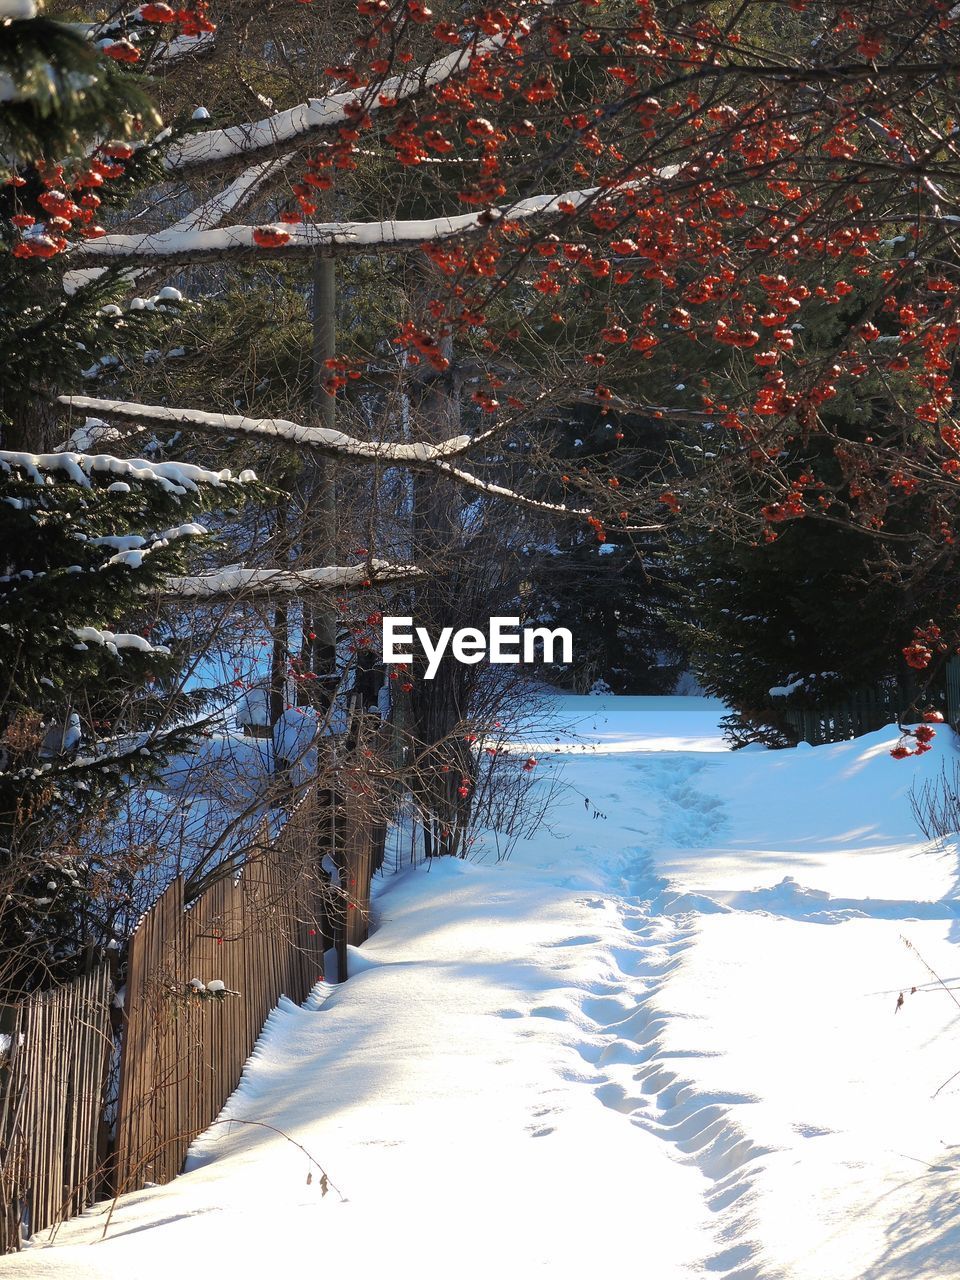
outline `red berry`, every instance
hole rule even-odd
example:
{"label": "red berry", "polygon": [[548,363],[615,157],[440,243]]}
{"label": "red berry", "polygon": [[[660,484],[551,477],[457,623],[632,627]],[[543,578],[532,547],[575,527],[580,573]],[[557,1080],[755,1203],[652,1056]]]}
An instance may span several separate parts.
{"label": "red berry", "polygon": [[149,3],[142,6],[139,11],[139,15],[142,20],[149,23],[170,23],[176,21],[176,13],[171,7],[164,3]]}
{"label": "red berry", "polygon": [[129,63],[137,63],[140,59],[140,52],[130,41],[122,40],[107,45],[103,50],[104,55],[118,61]]}
{"label": "red berry", "polygon": [[261,247],[270,248],[282,246],[290,240],[290,233],[278,227],[272,226],[262,226],[254,229],[252,236],[254,243]]}

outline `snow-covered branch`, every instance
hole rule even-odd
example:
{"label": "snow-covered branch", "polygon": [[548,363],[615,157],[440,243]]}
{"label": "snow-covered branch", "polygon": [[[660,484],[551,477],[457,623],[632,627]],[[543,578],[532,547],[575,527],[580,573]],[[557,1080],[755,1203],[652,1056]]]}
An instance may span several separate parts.
{"label": "snow-covered branch", "polygon": [[255,235],[263,229],[245,225],[205,230],[177,226],[151,234],[135,235],[126,234],[108,235],[86,243],[71,252],[70,261],[75,264],[122,262],[138,265],[195,263],[211,260],[274,257],[292,259],[320,256],[349,256],[414,250],[423,245],[485,232],[493,223],[526,221],[568,215],[602,195],[606,198],[639,185],[633,181],[618,188],[591,188],[538,195],[497,207],[454,216],[428,219],[303,224],[277,227],[279,244],[258,244]]}
{"label": "snow-covered branch", "polygon": [[476,56],[493,52],[503,46],[511,33],[502,33],[461,46],[442,59],[370,85],[313,99],[258,121],[194,134],[170,147],[165,160],[165,167],[172,172],[220,164],[236,157],[255,157],[284,146],[300,143],[321,132],[348,122],[355,104],[362,103],[366,111],[378,110],[383,99],[396,103],[415,97],[468,68]]}
{"label": "snow-covered branch", "polygon": [[167,646],[151,644],[144,636],[133,633],[116,633],[88,626],[70,628],[77,640],[74,649],[85,650],[92,644],[101,646],[116,655],[120,649],[134,650],[142,654],[169,656],[170,650]]}
{"label": "snow-covered branch", "polygon": [[181,231],[204,230],[217,227],[223,219],[253,199],[268,179],[281,172],[291,153],[252,165],[236,177],[226,188],[207,200],[178,221],[172,229]]}
{"label": "snow-covered branch", "polygon": [[[596,516],[591,508],[570,507],[565,504],[529,497],[509,488],[490,481],[443,461],[435,463],[435,469],[447,475],[459,484],[483,493],[488,496],[502,499],[524,508],[568,518],[586,519]],[[659,524],[638,526],[624,525],[618,528],[619,533],[659,532],[666,526]]]}
{"label": "snow-covered branch", "polygon": [[304,570],[231,567],[187,577],[172,577],[167,579],[164,594],[166,598],[183,602],[195,601],[244,600],[280,595],[301,595],[313,592],[330,592],[364,588],[382,584],[414,581],[426,575],[414,565],[395,565],[380,559],[356,566],[327,566]]}
{"label": "snow-covered branch", "polygon": [[[253,200],[269,179],[280,173],[290,158],[290,154],[260,162],[246,169],[224,188],[189,212],[169,229],[168,235],[214,230],[225,219]],[[107,270],[106,266],[68,270],[63,276],[63,289],[66,294],[73,295],[80,288],[98,278]],[[147,273],[142,270],[132,270],[123,277],[132,283]]]}
{"label": "snow-covered branch", "polygon": [[[310,428],[284,419],[257,419],[242,416],[114,401],[82,396],[61,396],[60,402],[72,408],[104,414],[111,418],[157,427],[167,426],[219,433],[234,433],[311,449],[329,455],[441,472],[460,485],[531,510],[572,518],[586,519],[594,514],[592,510],[530,497],[508,487],[494,483],[452,464],[450,459],[459,457],[480,444],[488,444],[505,429],[505,422],[475,438],[463,434],[438,443],[402,443],[358,440],[334,429]],[[624,532],[656,532],[662,525],[626,527]]]}
{"label": "snow-covered branch", "polygon": [[81,396],[62,396],[60,402],[73,408],[101,413],[111,418],[156,427],[176,427],[225,434],[239,434],[306,447],[332,456],[415,465],[463,454],[470,446],[471,438],[466,435],[457,436],[437,444],[364,441],[334,429],[308,427],[283,419],[264,419],[218,413],[146,405]]}

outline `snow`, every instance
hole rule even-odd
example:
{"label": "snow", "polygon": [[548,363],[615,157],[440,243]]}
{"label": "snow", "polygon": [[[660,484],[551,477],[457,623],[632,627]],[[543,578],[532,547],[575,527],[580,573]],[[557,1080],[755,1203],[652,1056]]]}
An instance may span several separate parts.
{"label": "snow", "polygon": [[242,726],[265,727],[270,725],[269,689],[263,685],[248,689],[240,695],[236,721]]}
{"label": "snow", "polygon": [[47,730],[41,745],[39,754],[41,759],[46,760],[53,759],[61,755],[76,751],[82,741],[82,732],[79,715],[75,712],[69,714],[65,723],[51,725]]}
{"label": "snow", "polygon": [[203,486],[223,487],[227,484],[252,483],[257,479],[252,471],[245,471],[236,476],[228,469],[216,472],[190,464],[177,462],[152,463],[141,459],[121,459],[105,454],[85,454],[69,451],[45,454],[0,450],[0,470],[9,474],[13,471],[22,472],[36,484],[50,483],[54,474],[62,473],[69,481],[90,488],[92,474],[103,473],[125,476],[142,483],[156,483],[166,492],[177,496],[197,491]]}
{"label": "snow", "polygon": [[250,845],[264,819],[279,820],[276,811],[271,815],[270,804],[276,799],[272,745],[264,740],[223,733],[200,736],[194,748],[172,756],[146,785],[130,790],[112,823],[96,834],[104,847],[137,847],[154,849],[149,876],[157,876],[156,888],[142,883],[135,915],[155,898],[161,884],[178,873],[190,875],[214,847],[221,859],[235,858]]}
{"label": "snow", "polygon": [[[202,536],[208,532],[205,527],[195,523],[186,523],[165,530],[154,538],[149,538],[139,535],[107,535],[91,538],[82,535],[82,540],[91,545],[107,546],[122,552],[147,548],[154,550],[167,546],[171,542],[185,537]],[[121,486],[120,491],[129,491],[129,486]],[[110,485],[111,492],[119,486]]]}
{"label": "snow", "polygon": [[[195,430],[244,434],[265,439],[281,439],[337,456],[394,462],[398,464],[429,466],[449,476],[459,484],[534,510],[555,512],[567,516],[589,516],[590,508],[571,508],[566,505],[528,497],[514,490],[487,480],[452,464],[449,460],[490,439],[504,424],[477,437],[458,435],[436,443],[414,442],[363,441],[335,429],[309,427],[284,419],[264,419],[73,395],[59,397],[60,403],[75,409],[94,410],[122,420],[144,424],[187,427]],[[626,532],[652,532],[663,526],[626,526]]]}
{"label": "snow", "polygon": [[804,688],[806,684],[806,677],[800,676],[789,681],[786,685],[771,687],[768,691],[770,697],[787,697],[799,690]]}
{"label": "snow", "polygon": [[[282,227],[288,239],[273,251],[283,254],[313,252],[324,249],[358,253],[417,248],[426,242],[436,242],[485,230],[492,220],[516,222],[559,214],[563,204],[578,209],[593,202],[600,195],[609,196],[642,185],[637,182],[624,182],[620,188],[594,188],[536,195],[504,206],[457,215],[426,219],[298,224]],[[126,259],[141,262],[163,259],[173,262],[195,261],[237,253],[262,255],[270,251],[257,246],[253,237],[257,227],[238,225],[223,228],[191,224],[185,221],[153,233],[109,234],[87,242],[71,252],[85,261]]]}
{"label": "snow", "polygon": [[[800,689],[815,690],[819,682],[826,681],[839,678],[835,672],[822,672],[805,675],[790,674],[785,685],[772,687],[767,691],[771,697],[789,697]],[[766,621],[761,618],[751,619],[743,619],[743,621]]]}
{"label": "snow", "polygon": [[[193,1144],[186,1173],[171,1184],[122,1197],[59,1229],[55,1244],[4,1260],[8,1273],[43,1280],[147,1280],[216,1268],[235,1275],[292,1274],[350,1266],[362,1241],[364,1274],[440,1277],[638,1275],[657,1280],[946,1280],[959,1274],[960,1081],[944,1084],[957,1068],[960,1012],[925,964],[949,982],[957,976],[958,842],[925,843],[910,814],[909,787],[958,759],[952,733],[941,729],[927,756],[894,762],[895,726],[847,743],[791,751],[725,750],[718,726],[725,708],[707,698],[644,698],[556,697],[548,731],[533,723],[510,747],[519,758],[535,750],[545,780],[559,775],[566,784],[549,826],[518,846],[509,861],[451,861],[386,875],[378,889],[372,938],[349,955],[350,981],[318,987],[303,1009],[284,1001],[274,1012],[220,1121]],[[323,1197],[317,1163],[336,1188]]]}
{"label": "snow", "polygon": [[[0,102],[20,102],[58,92],[59,87],[55,71],[49,62],[43,62],[42,69],[38,66],[32,73],[28,84],[22,76],[16,76],[5,70],[0,72]],[[37,0],[0,0],[0,27],[8,26],[13,21],[34,19],[37,15]]]}
{"label": "snow", "polygon": [[590,508],[573,508],[561,503],[552,503],[545,500],[530,498],[504,486],[485,480],[475,474],[454,466],[446,461],[440,460],[435,463],[436,469],[445,473],[460,484],[492,496],[501,497],[528,508],[564,514],[570,516],[588,516],[594,514]]}
{"label": "snow", "polygon": [[68,441],[58,446],[55,452],[88,452],[95,444],[124,438],[126,433],[110,426],[98,418],[87,417],[82,427],[78,427],[73,430]]}
{"label": "snow", "polygon": [[[171,230],[185,231],[214,228],[227,216],[253,197],[268,177],[282,169],[285,157],[252,166],[237,177],[223,190],[199,205],[174,224]],[[79,288],[100,278],[107,268],[82,268],[65,272],[62,281],[63,291],[71,297]],[[157,295],[159,301],[183,301],[181,292],[168,286]],[[124,279],[132,283],[147,273],[133,270],[124,274]],[[177,298],[167,298],[167,294],[178,294]]]}
{"label": "snow", "polygon": [[[174,229],[185,230],[208,229],[217,226],[222,219],[252,198],[268,178],[281,171],[286,157],[280,157],[255,164],[240,174],[220,192],[200,205],[174,224]],[[195,113],[194,118],[204,118]]]}
{"label": "snow", "polygon": [[[168,63],[200,50],[209,49],[215,42],[215,34],[210,32],[202,32],[195,35],[178,34],[161,46],[159,56],[161,60]],[[203,119],[194,114],[193,119]]]}
{"label": "snow", "polygon": [[273,737],[275,758],[286,763],[290,780],[297,786],[306,785],[316,770],[316,753],[314,749],[321,727],[317,711],[313,707],[301,706],[288,708],[282,713],[273,730]]}
{"label": "snow", "polygon": [[152,645],[144,636],[132,633],[115,633],[105,630],[100,630],[91,626],[71,628],[80,643],[74,647],[82,650],[88,647],[88,643],[100,645],[115,654],[121,649],[131,649],[144,653],[169,655],[170,651],[168,647],[160,645]]}

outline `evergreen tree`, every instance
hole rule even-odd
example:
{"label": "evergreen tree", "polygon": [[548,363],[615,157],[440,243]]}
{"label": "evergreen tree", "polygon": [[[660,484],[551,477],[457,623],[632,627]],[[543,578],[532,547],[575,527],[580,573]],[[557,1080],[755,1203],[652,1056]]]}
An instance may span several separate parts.
{"label": "evergreen tree", "polygon": [[73,242],[103,233],[94,220],[106,189],[119,201],[154,170],[152,150],[126,141],[158,121],[137,83],[106,55],[77,28],[34,16],[21,4],[22,18],[0,18],[0,85],[6,86],[0,148],[8,179],[0,189],[0,610],[0,989],[8,994],[69,973],[108,939],[98,924],[103,897],[113,890],[115,867],[92,867],[81,852],[82,832],[105,815],[132,778],[187,742],[195,710],[189,698],[155,698],[149,687],[175,660],[168,646],[158,642],[157,600],[169,576],[186,571],[189,547],[207,532],[191,518],[207,507],[237,504],[249,490],[252,476],[82,452],[98,439],[119,437],[93,421],[70,446],[54,452],[57,390],[79,385],[85,366],[119,366],[124,350],[141,350],[182,301],[176,289],[118,306],[126,286],[110,271],[65,293],[57,259]]}
{"label": "evergreen tree", "polygon": [[[765,505],[772,526],[765,537],[734,536],[719,520],[712,529],[698,531],[687,521],[675,545],[676,579],[689,612],[673,625],[704,688],[727,703],[735,713],[731,727],[738,741],[767,740],[783,745],[797,739],[787,712],[831,704],[868,688],[888,687],[890,703],[904,713],[936,701],[939,663],[932,665],[919,682],[901,653],[932,616],[952,610],[956,557],[951,544],[941,545],[938,557],[918,558],[917,542],[928,534],[929,516],[923,500],[909,492],[898,504],[884,510],[883,535],[868,526],[811,515],[804,519],[781,519],[783,506]],[[831,492],[847,497],[847,488],[823,441],[797,442],[781,460],[782,475],[798,485],[814,473],[833,484]],[[721,469],[712,503],[734,510],[756,497],[757,477]],[[871,431],[870,425],[833,415],[830,427],[852,443]]]}
{"label": "evergreen tree", "polygon": [[599,681],[618,694],[666,695],[674,690],[685,666],[685,656],[665,619],[678,603],[664,572],[665,554],[661,546],[640,547],[627,543],[597,543],[594,537],[584,535],[561,543],[556,556],[545,557],[538,563],[537,617],[556,627],[568,627],[574,640],[574,664],[561,674],[559,682],[580,692],[589,692]]}
{"label": "evergreen tree", "polygon": [[[560,526],[547,554],[538,544],[528,572],[533,586],[532,614],[569,629],[573,635],[575,659],[572,668],[560,676],[561,682],[586,691],[600,680],[616,693],[653,695],[672,692],[684,668],[686,659],[669,618],[679,620],[683,609],[673,579],[676,564],[670,562],[667,545],[661,534],[626,534]],[[592,474],[609,470],[611,478],[649,484],[664,477],[665,461],[672,451],[667,428],[637,415],[617,414],[584,407],[553,425],[557,440],[553,456],[569,470],[569,484],[584,470]]]}
{"label": "evergreen tree", "polygon": [[[870,27],[823,4],[708,6],[702,21],[683,6],[607,3],[596,16],[575,6],[514,5],[473,13],[449,4],[436,14],[415,0],[401,9],[361,0],[356,17],[327,41],[329,17],[300,6],[287,26],[305,59],[283,70],[274,38],[259,21],[164,62],[162,38],[153,42],[161,72],[208,54],[237,68],[233,93],[218,87],[226,124],[164,147],[165,192],[107,240],[93,240],[71,263],[95,274],[121,263],[128,272],[191,271],[198,288],[236,267],[288,271],[311,301],[311,360],[299,364],[308,403],[293,423],[276,420],[291,401],[275,377],[248,419],[236,417],[238,368],[257,366],[257,352],[240,353],[229,376],[176,397],[182,406],[70,399],[116,423],[234,436],[266,450],[298,449],[305,460],[296,502],[264,553],[279,573],[303,563],[314,573],[334,572],[336,529],[324,517],[343,488],[332,467],[417,472],[386,521],[365,513],[361,556],[425,553],[431,573],[455,561],[478,504],[511,500],[521,510],[580,522],[611,543],[659,518],[655,488],[633,482],[624,451],[567,481],[535,430],[566,405],[623,403],[645,417],[716,423],[750,467],[769,470],[765,508],[808,514],[802,498],[776,496],[776,463],[796,434],[824,433],[824,408],[839,394],[863,395],[869,382],[904,373],[897,413],[935,426],[921,429],[927,472],[956,447],[940,427],[951,401],[946,370],[958,290],[941,270],[941,207],[936,184],[954,179],[927,133],[950,100],[939,87],[953,39],[902,0],[871,7]],[[279,712],[297,623],[277,609],[274,631],[275,710]],[[881,449],[857,456],[859,513],[865,491],[897,483]],[[336,666],[330,610],[302,638]],[[871,67],[883,51],[884,113],[879,123]],[[919,117],[912,101],[919,67],[930,96]],[[329,91],[321,93],[315,58],[329,52]],[[909,261],[897,259],[904,228],[917,230]],[[881,335],[915,348],[891,361]],[[784,79],[783,50],[798,63]],[[379,324],[356,319],[375,305]]]}
{"label": "evergreen tree", "polygon": [[109,942],[98,930],[101,893],[111,892],[109,867],[95,874],[78,847],[86,825],[101,819],[131,779],[188,743],[196,728],[189,703],[151,700],[149,686],[174,660],[169,647],[154,640],[157,597],[169,575],[185,570],[188,548],[206,530],[188,518],[211,504],[238,501],[250,480],[173,463],[155,463],[65,452],[38,456],[0,450],[0,671],[0,875],[5,893],[0,913],[0,949],[5,957],[0,984],[13,989],[71,972],[87,949]]}

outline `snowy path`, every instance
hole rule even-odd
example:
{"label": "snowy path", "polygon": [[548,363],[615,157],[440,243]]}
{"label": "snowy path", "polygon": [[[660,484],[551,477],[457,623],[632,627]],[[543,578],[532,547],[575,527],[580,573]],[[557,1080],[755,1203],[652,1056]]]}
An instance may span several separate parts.
{"label": "snowy path", "polygon": [[[172,1184],[126,1197],[116,1206],[105,1241],[100,1209],[61,1230],[55,1245],[0,1262],[0,1272],[76,1280],[200,1274],[213,1268],[236,1277],[361,1265],[364,1274],[579,1277],[599,1270],[666,1280],[719,1276],[748,1280],[943,1280],[960,1276],[960,1081],[930,1097],[960,1063],[960,1012],[924,970],[918,952],[947,980],[960,976],[957,850],[932,851],[918,840],[905,796],[919,766],[930,777],[953,750],[946,734],[921,762],[889,761],[890,732],[815,751],[726,753],[717,738],[715,706],[698,700],[567,700],[588,745],[542,743],[541,759],[563,761],[571,790],[552,822],[561,839],[542,834],[503,865],[447,864],[390,878],[378,900],[379,929],[354,957],[355,976],[343,988],[322,988],[312,1008],[276,1010],[226,1114],[271,1125],[305,1145],[344,1194],[322,1197],[305,1155],[271,1129],[217,1124],[195,1145],[190,1172]],[[897,991],[920,987],[895,1016]]]}

